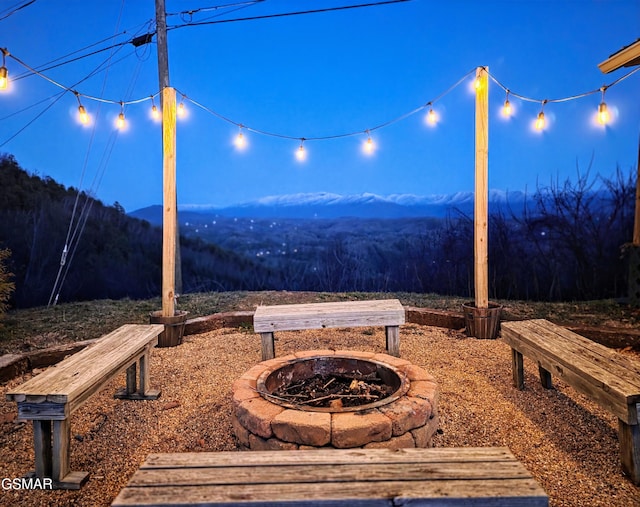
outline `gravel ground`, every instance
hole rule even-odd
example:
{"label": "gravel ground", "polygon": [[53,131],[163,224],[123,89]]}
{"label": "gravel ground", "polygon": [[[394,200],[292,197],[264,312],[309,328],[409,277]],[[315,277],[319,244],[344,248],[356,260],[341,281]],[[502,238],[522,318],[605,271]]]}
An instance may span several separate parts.
{"label": "gravel ground", "polygon": [[[540,386],[535,365],[525,358],[526,390],[517,392],[511,385],[511,350],[500,340],[477,340],[457,331],[408,324],[401,327],[401,356],[424,368],[436,377],[441,387],[439,432],[434,446],[508,446],[548,493],[551,506],[640,506],[640,488],[633,486],[623,475],[620,468],[616,418],[564,384],[557,382],[556,389],[547,391]],[[231,382],[260,360],[260,341],[258,336],[245,330],[223,329],[203,334],[188,336],[180,347],[154,350],[151,370],[153,386],[163,390],[158,401],[120,401],[112,397],[116,388],[124,385],[124,374],[109,384],[72,415],[71,469],[89,471],[91,480],[79,491],[0,491],[0,506],[108,506],[147,455],[152,452],[216,451],[237,449],[231,433]],[[276,337],[276,353],[281,355],[297,350],[327,348],[362,350],[384,352],[384,333],[382,329],[354,328],[348,329],[278,333]],[[32,424],[16,420],[16,404],[3,401],[0,406],[0,478],[20,477],[33,468]],[[3,384],[1,394],[27,380],[30,374]]]}

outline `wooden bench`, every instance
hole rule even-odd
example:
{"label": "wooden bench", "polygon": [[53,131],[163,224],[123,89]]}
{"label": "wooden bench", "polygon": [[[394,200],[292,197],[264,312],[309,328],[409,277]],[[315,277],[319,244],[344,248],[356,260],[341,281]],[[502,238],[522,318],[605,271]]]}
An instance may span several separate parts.
{"label": "wooden bench", "polygon": [[316,450],[151,454],[112,503],[116,507],[179,505],[215,505],[253,507],[269,506],[306,507],[324,505],[333,507],[421,505],[473,506],[548,506],[548,496],[508,448],[411,448],[397,450],[381,449],[326,449]]}
{"label": "wooden bench", "polygon": [[[158,336],[165,328],[161,325],[138,325],[128,324],[99,339],[96,343],[65,359],[6,394],[7,400],[17,402],[19,419],[33,420],[35,460],[35,477],[40,478],[51,478],[54,487],[64,489],[79,489],[89,476],[86,472],[71,472],[69,467],[70,451],[70,415],[92,395],[104,387],[109,379],[126,370],[126,388],[119,390],[114,396],[125,399],[157,399],[160,392],[149,387],[149,360],[151,349],[157,344]],[[136,372],[139,364],[139,376]]]}
{"label": "wooden bench", "polygon": [[587,396],[618,417],[620,453],[623,470],[635,484],[640,484],[640,363],[632,360],[608,348],[543,319],[514,322],[502,322],[501,327],[501,338],[512,348],[513,380],[514,386],[520,389],[524,389],[523,354],[537,363],[542,385],[547,389],[552,387],[552,375],[557,375],[578,391]]}
{"label": "wooden bench", "polygon": [[386,350],[393,356],[399,356],[399,325],[405,324],[405,312],[399,300],[395,299],[385,300],[338,302],[281,305],[271,306],[258,306],[254,315],[254,331],[261,334],[262,346],[262,360],[275,358],[274,331],[317,329],[343,327],[380,326],[384,325],[386,330]]}

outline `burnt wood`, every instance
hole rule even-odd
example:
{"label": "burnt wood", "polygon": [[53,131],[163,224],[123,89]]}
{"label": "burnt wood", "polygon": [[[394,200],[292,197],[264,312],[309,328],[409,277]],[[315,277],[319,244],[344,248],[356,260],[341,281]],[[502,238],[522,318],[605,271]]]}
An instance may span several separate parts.
{"label": "burnt wood", "polygon": [[619,436],[621,461],[623,470],[635,484],[640,484],[640,363],[562,327],[543,319],[536,319],[514,322],[502,322],[501,338],[512,348],[514,386],[519,389],[524,389],[523,355],[537,363],[542,385],[547,389],[552,388],[552,376],[556,376],[618,417],[619,421]]}

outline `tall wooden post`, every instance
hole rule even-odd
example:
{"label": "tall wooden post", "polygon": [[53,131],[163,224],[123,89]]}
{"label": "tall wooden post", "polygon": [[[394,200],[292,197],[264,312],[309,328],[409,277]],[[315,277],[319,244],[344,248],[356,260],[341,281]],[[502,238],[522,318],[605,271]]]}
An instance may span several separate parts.
{"label": "tall wooden post", "polygon": [[488,308],[488,175],[488,68],[479,66],[476,70],[476,99],[475,122],[475,186],[474,209],[474,260],[475,304],[476,308]]}
{"label": "tall wooden post", "polygon": [[163,162],[163,251],[162,274],[162,316],[171,318],[175,313],[175,273],[176,231],[177,225],[176,194],[176,100],[175,88],[167,87],[162,90],[162,98]]}
{"label": "tall wooden post", "polygon": [[177,242],[176,237],[177,226],[176,169],[176,98],[175,89],[169,87],[169,75],[166,22],[165,0],[155,0],[157,49],[158,61],[159,84],[161,93],[163,154],[163,245],[162,278],[162,317],[173,317],[175,313],[175,259]]}

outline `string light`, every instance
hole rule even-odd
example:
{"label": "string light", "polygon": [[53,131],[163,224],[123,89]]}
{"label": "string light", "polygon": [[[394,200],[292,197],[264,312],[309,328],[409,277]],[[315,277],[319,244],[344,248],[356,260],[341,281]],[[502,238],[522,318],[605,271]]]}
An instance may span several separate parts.
{"label": "string light", "polygon": [[[595,121],[603,125],[611,121],[611,114],[607,107],[604,96],[607,89],[616,85],[640,70],[639,66],[612,82],[598,89],[562,98],[541,100],[517,94],[511,91],[501,83],[485,69],[490,78],[501,88],[506,92],[506,98],[502,108],[502,114],[507,117],[513,114],[513,108],[509,100],[512,95],[524,101],[541,103],[542,106],[532,126],[539,131],[544,130],[547,124],[543,107],[549,102],[557,103],[571,101],[591,95],[602,91],[602,100],[599,105]],[[433,103],[447,95],[468,79],[471,74],[477,72],[475,68],[429,102],[413,110],[366,130],[367,139],[362,148],[368,153],[375,151],[375,144],[369,134],[370,130],[380,129],[405,119],[429,107],[425,118],[425,122],[430,126],[435,126],[439,121],[439,116],[433,108]],[[78,100],[78,113],[81,123],[89,122],[90,118],[85,108],[80,102],[79,93],[39,72],[9,53],[6,48],[0,48],[2,55],[2,67],[0,67],[0,89],[6,89],[8,85],[8,73],[5,63],[8,56],[35,74],[54,85],[71,92],[75,93]],[[297,137],[251,128],[252,132],[264,135],[294,140],[299,138],[300,144],[295,156],[302,161],[307,157],[303,144],[305,140],[335,139],[353,136],[362,134],[362,130],[357,131],[311,138]],[[148,100],[152,101],[151,113],[154,118],[161,117],[161,113],[155,105],[153,94],[144,98],[123,102],[82,94],[83,99],[107,103],[120,104],[121,110],[116,122],[119,129],[126,128],[126,122],[124,114],[124,105],[136,104]],[[242,130],[247,127],[208,108],[192,100],[188,99],[194,105],[225,121],[241,127],[239,132],[234,142],[239,148],[246,144]],[[186,95],[182,93],[182,99],[177,108],[176,115],[181,118],[189,114],[185,107]],[[484,83],[477,78],[472,81],[471,87],[477,91]]]}
{"label": "string light", "polygon": [[610,119],[610,115],[608,111],[607,106],[605,102],[605,94],[607,87],[603,86],[601,89],[602,95],[602,99],[600,104],[598,108],[597,119],[598,123],[604,126],[608,123]]}
{"label": "string light", "polygon": [[429,106],[429,110],[426,117],[426,120],[429,125],[434,126],[437,122],[438,118],[432,107],[432,103],[430,101],[427,105]]}
{"label": "string light", "polygon": [[547,102],[546,98],[545,100],[542,101],[541,110],[538,115],[535,121],[534,125],[536,130],[541,131],[545,128],[545,124],[546,124],[544,112],[543,110],[544,106]]}
{"label": "string light", "polygon": [[177,109],[176,113],[178,117],[184,118],[186,115],[186,109],[184,104],[184,100],[185,96],[183,94],[181,101],[178,106]]}
{"label": "string light", "polygon": [[116,126],[119,130],[123,130],[126,126],[126,122],[124,112],[124,104],[125,103],[121,102],[121,112],[120,112],[116,121]]}
{"label": "string light", "polygon": [[368,155],[372,155],[375,150],[375,145],[370,135],[370,133],[367,129],[366,133],[368,137],[366,141],[363,144],[363,149],[364,153]]}
{"label": "string light", "polygon": [[153,94],[151,97],[152,104],[151,111],[151,117],[155,120],[157,121],[161,119],[160,111],[159,110],[155,104]]}
{"label": "string light", "polygon": [[305,140],[304,138],[301,138],[299,147],[296,151],[296,156],[297,160],[301,162],[305,160],[306,160],[306,152],[304,147],[303,144]]}
{"label": "string light", "polygon": [[81,124],[86,125],[88,125],[89,121],[89,116],[85,108],[82,104],[80,100],[80,97],[78,92],[74,92],[78,102],[78,118]]}
{"label": "string light", "polygon": [[8,71],[6,67],[6,56],[8,55],[8,51],[4,48],[0,48],[0,50],[2,53],[2,65],[0,68],[0,90],[6,90],[8,87]]}
{"label": "string light", "polygon": [[512,114],[512,108],[511,104],[509,100],[509,90],[506,90],[506,98],[504,104],[502,108],[502,115],[507,118],[509,118]]}
{"label": "string light", "polygon": [[241,125],[239,126],[240,130],[234,140],[235,147],[241,150],[245,149],[247,147],[247,143],[246,139],[243,134],[242,131],[243,126]]}

